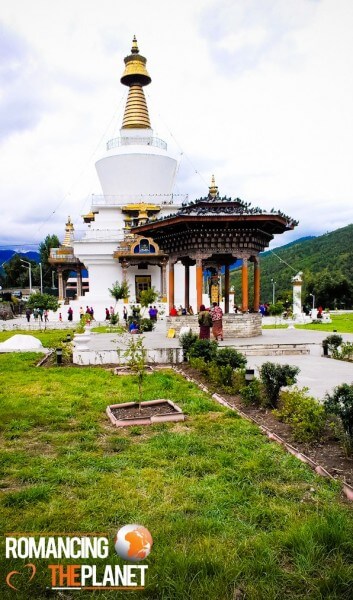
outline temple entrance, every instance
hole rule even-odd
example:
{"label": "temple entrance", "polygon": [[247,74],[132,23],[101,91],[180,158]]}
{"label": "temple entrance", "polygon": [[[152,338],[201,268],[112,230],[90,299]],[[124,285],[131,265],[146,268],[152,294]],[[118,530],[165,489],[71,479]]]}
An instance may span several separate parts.
{"label": "temple entrance", "polygon": [[135,284],[136,300],[139,304],[140,300],[140,293],[143,291],[151,288],[151,276],[135,276]]}

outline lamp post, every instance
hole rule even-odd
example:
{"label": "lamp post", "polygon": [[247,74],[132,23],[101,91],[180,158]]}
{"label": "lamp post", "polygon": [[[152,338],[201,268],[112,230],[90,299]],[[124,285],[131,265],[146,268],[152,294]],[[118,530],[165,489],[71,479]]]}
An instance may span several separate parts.
{"label": "lamp post", "polygon": [[315,307],[315,295],[310,293],[310,295],[313,299],[312,304],[312,309],[316,308]]}
{"label": "lamp post", "polygon": [[276,281],[272,278],[271,277],[272,287],[272,304],[275,304],[275,291]]}
{"label": "lamp post", "polygon": [[24,268],[28,268],[29,272],[29,281],[30,295],[32,292],[32,277],[31,270],[32,266],[31,263],[22,259],[20,259],[21,262],[26,263],[27,266]]}
{"label": "lamp post", "polygon": [[42,264],[43,263],[39,262],[40,272],[40,291],[42,295],[43,293],[43,281],[42,268]]}

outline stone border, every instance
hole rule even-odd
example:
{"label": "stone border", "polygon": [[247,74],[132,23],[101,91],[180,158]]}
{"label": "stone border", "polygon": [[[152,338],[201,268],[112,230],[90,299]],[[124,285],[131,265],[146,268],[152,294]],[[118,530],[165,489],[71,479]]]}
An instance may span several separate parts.
{"label": "stone border", "polygon": [[[283,446],[285,450],[303,462],[309,465],[317,474],[331,479],[337,482],[338,480],[332,476],[329,472],[320,465],[305,455],[293,446],[274,433],[268,428],[260,423],[254,418],[243,412],[229,403],[220,395],[216,393],[212,394],[208,388],[194,379],[188,376],[180,369],[172,365],[173,370],[177,373],[184,376],[189,381],[195,384],[203,391],[208,394],[220,404],[227,408],[235,411],[241,417],[257,425],[264,434],[271,440]],[[347,483],[341,482],[343,492],[349,501],[353,501],[353,487]]]}

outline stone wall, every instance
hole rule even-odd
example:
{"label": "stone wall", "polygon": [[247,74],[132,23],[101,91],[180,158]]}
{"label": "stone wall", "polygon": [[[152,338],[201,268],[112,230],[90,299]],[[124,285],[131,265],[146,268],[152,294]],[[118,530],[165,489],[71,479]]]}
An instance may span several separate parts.
{"label": "stone wall", "polygon": [[[224,339],[241,338],[247,338],[262,335],[262,331],[261,327],[262,323],[262,318],[260,313],[248,313],[246,314],[225,314],[223,317],[223,327]],[[175,329],[176,333],[177,338],[182,327],[189,327],[195,333],[199,334],[199,327],[197,317],[197,315],[185,316],[167,317],[166,322],[168,331],[171,328]]]}

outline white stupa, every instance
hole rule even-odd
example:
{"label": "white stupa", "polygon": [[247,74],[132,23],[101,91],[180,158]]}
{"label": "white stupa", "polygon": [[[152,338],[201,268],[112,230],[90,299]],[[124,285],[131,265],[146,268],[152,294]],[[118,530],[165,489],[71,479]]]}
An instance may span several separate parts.
{"label": "white stupa", "polygon": [[[119,136],[107,142],[105,154],[95,164],[104,195],[93,197],[90,213],[84,217],[87,228],[81,240],[73,242],[74,255],[89,269],[89,293],[77,301],[85,305],[92,305],[101,312],[101,307],[112,302],[108,290],[116,282],[126,280],[130,287],[129,303],[137,302],[140,291],[152,286],[159,292],[161,301],[167,300],[166,275],[168,259],[151,239],[137,238],[130,234],[130,226],[144,223],[149,219],[173,213],[180,208],[183,198],[173,197],[173,188],[177,167],[177,160],[168,153],[167,144],[153,134],[143,88],[151,82],[146,66],[146,59],[140,54],[135,36],[130,55],[125,58],[125,69],[120,83],[129,87],[129,91]],[[105,318],[101,313],[96,318]]]}

